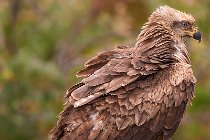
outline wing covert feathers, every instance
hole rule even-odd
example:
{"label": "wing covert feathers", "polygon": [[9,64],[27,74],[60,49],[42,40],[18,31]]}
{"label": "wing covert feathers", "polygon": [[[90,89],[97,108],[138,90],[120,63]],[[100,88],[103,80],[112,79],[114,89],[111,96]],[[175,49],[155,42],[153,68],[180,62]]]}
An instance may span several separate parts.
{"label": "wing covert feathers", "polygon": [[196,80],[193,75],[190,65],[183,63],[176,63],[169,66],[164,64],[157,59],[153,59],[146,57],[135,57],[135,48],[131,48],[126,46],[122,46],[112,51],[107,51],[102,53],[90,60],[84,65],[87,67],[76,75],[83,78],[82,82],[68,89],[66,96],[66,102],[64,110],[59,116],[59,119],[56,126],[50,134],[49,138],[53,140],[61,139],[82,140],[104,140],[108,139],[110,140],[117,139],[121,140],[130,139],[132,140],[139,139],[145,140],[168,139],[173,135],[180,122],[186,108],[187,102],[192,100],[194,96],[194,84]]}

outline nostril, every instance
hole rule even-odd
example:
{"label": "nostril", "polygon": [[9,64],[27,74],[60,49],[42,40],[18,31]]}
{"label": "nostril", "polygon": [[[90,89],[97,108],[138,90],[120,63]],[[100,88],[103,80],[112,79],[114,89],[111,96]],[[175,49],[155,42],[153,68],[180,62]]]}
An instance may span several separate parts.
{"label": "nostril", "polygon": [[194,30],[194,32],[197,32],[198,31],[198,27],[195,27]]}

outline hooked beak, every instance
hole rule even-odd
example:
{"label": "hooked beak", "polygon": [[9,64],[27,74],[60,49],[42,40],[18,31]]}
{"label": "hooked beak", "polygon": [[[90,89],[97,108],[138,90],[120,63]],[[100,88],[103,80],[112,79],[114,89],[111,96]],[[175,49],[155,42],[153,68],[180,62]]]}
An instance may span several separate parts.
{"label": "hooked beak", "polygon": [[196,32],[193,34],[193,38],[199,41],[199,44],[201,42],[202,38],[200,32]]}
{"label": "hooked beak", "polygon": [[187,30],[187,34],[195,39],[199,41],[199,43],[200,43],[202,39],[200,31],[199,33],[195,27],[193,31],[194,32],[188,31]]}

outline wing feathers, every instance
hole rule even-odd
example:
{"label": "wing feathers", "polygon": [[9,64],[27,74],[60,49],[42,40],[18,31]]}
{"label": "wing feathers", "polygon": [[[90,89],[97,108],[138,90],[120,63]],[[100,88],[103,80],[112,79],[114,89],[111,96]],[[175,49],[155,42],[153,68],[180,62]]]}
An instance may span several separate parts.
{"label": "wing feathers", "polygon": [[[91,140],[98,139],[132,139],[139,138],[148,139],[160,137],[166,138],[170,138],[173,134],[178,126],[182,117],[188,101],[191,101],[194,96],[194,84],[196,80],[192,75],[192,71],[189,65],[184,65],[180,63],[171,65],[169,65],[161,62],[168,61],[168,57],[167,53],[156,50],[156,57],[136,57],[134,52],[130,53],[133,48],[122,47],[111,51],[104,52],[100,54],[86,63],[86,68],[78,73],[78,76],[84,77],[82,82],[70,88],[67,92],[66,98],[67,102],[64,111],[60,114],[58,124],[51,134],[51,138],[78,139],[84,140],[87,139]],[[160,59],[157,57],[160,53],[164,58]],[[147,53],[149,54],[151,50],[148,49]]]}
{"label": "wing feathers", "polygon": [[96,93],[95,93],[86,97],[79,100],[74,103],[74,107],[78,107],[88,103],[91,101],[104,94],[106,92],[98,92]]}
{"label": "wing feathers", "polygon": [[85,96],[89,93],[90,93],[91,89],[88,85],[84,85],[80,87],[75,90],[71,93],[71,96],[74,98],[72,99],[78,100]]}
{"label": "wing feathers", "polygon": [[186,103],[182,102],[182,104],[178,107],[172,107],[170,108],[165,120],[164,126],[166,129],[170,129],[174,128],[176,124],[180,121],[182,117],[186,107]]}

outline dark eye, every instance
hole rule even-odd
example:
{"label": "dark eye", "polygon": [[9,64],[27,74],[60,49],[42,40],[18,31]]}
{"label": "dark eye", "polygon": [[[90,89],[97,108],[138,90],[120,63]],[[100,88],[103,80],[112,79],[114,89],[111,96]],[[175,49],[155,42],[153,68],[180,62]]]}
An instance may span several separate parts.
{"label": "dark eye", "polygon": [[182,27],[185,28],[189,28],[190,24],[190,23],[186,21],[182,21]]}

